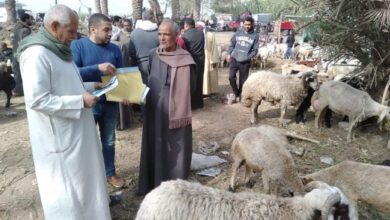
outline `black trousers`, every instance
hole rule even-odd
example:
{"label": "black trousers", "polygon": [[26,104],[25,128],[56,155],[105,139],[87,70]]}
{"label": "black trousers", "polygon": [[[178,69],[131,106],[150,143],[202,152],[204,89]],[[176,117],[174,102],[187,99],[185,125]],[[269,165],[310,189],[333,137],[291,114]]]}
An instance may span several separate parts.
{"label": "black trousers", "polygon": [[[229,82],[234,94],[238,97],[240,96],[242,91],[242,87],[244,83],[248,77],[250,65],[251,64],[250,60],[245,62],[237,62],[232,56],[229,68]],[[237,86],[237,83],[237,70],[239,73],[239,82]]]}

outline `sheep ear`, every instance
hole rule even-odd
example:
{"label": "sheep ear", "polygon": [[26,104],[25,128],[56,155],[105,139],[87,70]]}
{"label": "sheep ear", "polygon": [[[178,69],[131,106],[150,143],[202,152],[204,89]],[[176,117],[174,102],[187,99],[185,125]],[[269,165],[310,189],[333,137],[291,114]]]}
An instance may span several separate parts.
{"label": "sheep ear", "polygon": [[387,108],[385,108],[380,115],[377,122],[378,123],[382,122],[386,115],[389,114],[389,109]]}

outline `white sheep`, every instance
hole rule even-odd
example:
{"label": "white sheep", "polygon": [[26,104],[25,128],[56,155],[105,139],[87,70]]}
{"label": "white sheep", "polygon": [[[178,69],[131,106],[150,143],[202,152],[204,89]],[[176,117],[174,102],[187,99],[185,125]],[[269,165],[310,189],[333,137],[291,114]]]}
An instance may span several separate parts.
{"label": "white sheep", "polygon": [[328,185],[327,183],[320,181],[313,181],[308,183],[305,187],[306,190],[311,191],[311,190],[321,188],[319,189],[329,190],[340,195],[340,202],[337,206],[339,211],[338,213],[334,213],[335,217],[340,217],[341,219],[358,220],[358,212],[356,207],[341,190],[337,187]]}
{"label": "white sheep", "polygon": [[302,148],[298,148],[293,145],[289,144],[287,137],[292,137],[305,140],[311,140],[297,135],[293,135],[273,126],[265,125],[261,125],[263,126],[246,128],[237,134],[232,143],[231,151],[231,155],[233,159],[232,172],[231,180],[229,189],[234,192],[235,188],[235,179],[240,166],[245,165],[246,169],[245,176],[245,183],[250,187],[250,175],[252,170],[261,173],[263,185],[264,193],[279,195],[286,195],[290,196],[293,193],[304,193],[304,186],[297,172],[294,161],[288,150],[290,150],[298,155],[302,155],[304,151]]}
{"label": "white sheep", "polygon": [[[304,73],[299,76],[283,76],[279,74],[268,71],[259,71],[250,75],[243,86],[241,98],[241,103],[246,107],[250,107],[251,111],[251,123],[255,123],[257,118],[257,113],[258,107],[263,100],[273,104],[277,103],[281,103],[281,113],[279,121],[280,125],[284,125],[283,118],[289,105],[300,105],[304,99],[308,95],[309,87],[317,89],[318,84],[316,74],[313,72]],[[300,113],[304,115],[304,112]]]}
{"label": "white sheep", "polygon": [[382,212],[390,213],[390,167],[350,161],[345,161],[338,164],[311,174],[309,174],[303,177],[303,181],[306,185],[312,181],[321,181],[333,186],[340,188],[345,193],[352,204],[356,206],[358,201],[366,204]]}
{"label": "white sheep", "polygon": [[315,189],[303,196],[298,196],[290,198],[283,198],[270,195],[255,193],[233,193],[201,185],[198,183],[192,183],[181,180],[164,182],[158,187],[145,196],[137,213],[136,220],[151,220],[155,219],[162,220],[206,220],[210,219],[215,220],[251,220],[255,219],[262,220],[279,219],[308,220],[313,218],[320,210],[322,220],[332,219],[333,215],[330,212],[333,206],[340,201],[340,196],[327,190]]}
{"label": "white sheep", "polygon": [[370,117],[377,116],[379,117],[378,122],[379,124],[386,116],[386,119],[390,119],[390,108],[375,101],[370,97],[368,93],[354,88],[346,83],[335,81],[327,81],[322,84],[317,92],[318,106],[318,110],[316,111],[315,124],[318,129],[320,126],[320,121],[328,108],[334,112],[343,115],[347,115],[349,119],[349,126],[347,138],[348,143],[352,141],[352,132],[354,127],[360,122]]}
{"label": "white sheep", "polygon": [[295,73],[304,72],[314,71],[315,69],[312,67],[311,67],[301,64],[286,63],[282,65],[281,64],[282,74],[283,75],[290,75]]}

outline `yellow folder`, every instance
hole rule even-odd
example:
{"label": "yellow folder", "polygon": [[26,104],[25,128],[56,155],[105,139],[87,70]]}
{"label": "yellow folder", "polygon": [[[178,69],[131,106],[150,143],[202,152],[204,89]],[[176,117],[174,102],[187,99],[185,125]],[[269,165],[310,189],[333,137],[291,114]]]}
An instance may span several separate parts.
{"label": "yellow folder", "polygon": [[[132,103],[139,104],[144,102],[147,93],[149,89],[146,85],[143,84],[141,74],[138,67],[127,67],[125,68],[119,68],[116,70],[116,74],[118,81],[118,86],[106,93],[106,99],[109,101],[120,102],[124,99],[128,99]],[[105,84],[111,80],[112,76],[102,76],[102,82]]]}

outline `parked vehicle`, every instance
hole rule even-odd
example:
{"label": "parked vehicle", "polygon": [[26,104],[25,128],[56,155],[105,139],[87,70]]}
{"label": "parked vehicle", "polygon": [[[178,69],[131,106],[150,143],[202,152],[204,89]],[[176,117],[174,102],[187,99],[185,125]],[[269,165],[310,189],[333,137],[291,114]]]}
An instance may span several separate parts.
{"label": "parked vehicle", "polygon": [[217,18],[217,22],[216,29],[218,31],[225,31],[230,30],[228,24],[228,23],[232,21],[232,15],[230,14],[216,14],[215,17]]}
{"label": "parked vehicle", "polygon": [[238,30],[239,29],[241,24],[240,21],[230,21],[227,25],[227,29],[230,31],[234,31],[234,32]]}
{"label": "parked vehicle", "polygon": [[298,22],[293,20],[286,20],[281,23],[281,34],[285,36],[288,35],[289,31],[294,30],[295,30],[299,29],[299,25],[300,26]]}
{"label": "parked vehicle", "polygon": [[272,13],[259,13],[257,14],[253,14],[252,17],[254,18],[255,22],[255,31],[261,34],[266,34],[273,31],[273,26],[271,25],[272,19]]}

